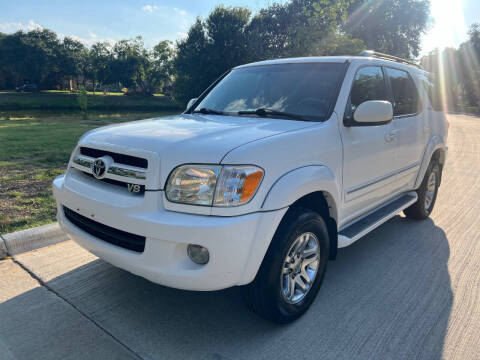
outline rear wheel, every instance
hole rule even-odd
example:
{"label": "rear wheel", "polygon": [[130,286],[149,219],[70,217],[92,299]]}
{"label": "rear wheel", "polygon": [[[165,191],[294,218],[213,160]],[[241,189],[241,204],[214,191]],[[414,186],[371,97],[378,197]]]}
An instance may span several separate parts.
{"label": "rear wheel", "polygon": [[437,162],[431,161],[421,185],[417,190],[418,197],[418,201],[403,211],[408,218],[423,220],[429,217],[433,209],[436,199],[440,182],[441,171]]}
{"label": "rear wheel", "polygon": [[248,301],[255,312],[266,319],[281,323],[286,323],[294,320],[301,316],[309,307],[315,298],[323,279],[328,259],[328,233],[326,224],[320,215],[307,209],[297,208],[289,211],[277,230],[259,271],[254,281],[248,287]]}

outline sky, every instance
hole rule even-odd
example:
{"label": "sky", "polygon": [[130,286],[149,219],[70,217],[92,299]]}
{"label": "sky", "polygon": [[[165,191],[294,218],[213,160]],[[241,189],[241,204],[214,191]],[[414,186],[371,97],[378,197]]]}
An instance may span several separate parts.
{"label": "sky", "polygon": [[[89,45],[97,41],[113,41],[141,35],[147,47],[151,48],[160,41],[167,39],[173,41],[184,37],[197,16],[205,17],[217,5],[246,6],[254,12],[274,2],[274,0],[14,0],[0,0],[0,32],[11,33],[20,29],[27,30],[40,26],[54,31],[61,36],[70,36]],[[467,39],[467,28],[474,22],[480,22],[480,0],[431,0],[431,16],[429,29],[422,42],[422,55],[434,49],[451,46],[456,47]]]}

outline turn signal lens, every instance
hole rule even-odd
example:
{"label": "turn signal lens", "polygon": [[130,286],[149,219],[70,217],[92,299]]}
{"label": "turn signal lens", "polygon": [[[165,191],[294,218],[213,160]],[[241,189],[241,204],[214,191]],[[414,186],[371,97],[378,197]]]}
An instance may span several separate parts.
{"label": "turn signal lens", "polygon": [[236,206],[241,205],[249,201],[255,194],[263,178],[264,173],[262,169],[254,166],[225,166],[220,174],[215,193],[214,202],[214,206]]}
{"label": "turn signal lens", "polygon": [[263,172],[259,170],[253,172],[246,175],[243,187],[243,190],[240,199],[240,203],[243,203],[249,201],[251,197],[255,194],[257,188],[261,181],[263,177]]}

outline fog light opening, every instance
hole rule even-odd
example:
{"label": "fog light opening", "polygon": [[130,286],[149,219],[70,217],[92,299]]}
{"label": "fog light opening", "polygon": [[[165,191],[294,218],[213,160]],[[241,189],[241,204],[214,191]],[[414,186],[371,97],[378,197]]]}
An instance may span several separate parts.
{"label": "fog light opening", "polygon": [[189,244],[187,247],[187,253],[189,257],[193,262],[198,264],[203,265],[207,264],[209,260],[209,251],[205,247],[198,245],[193,244]]}

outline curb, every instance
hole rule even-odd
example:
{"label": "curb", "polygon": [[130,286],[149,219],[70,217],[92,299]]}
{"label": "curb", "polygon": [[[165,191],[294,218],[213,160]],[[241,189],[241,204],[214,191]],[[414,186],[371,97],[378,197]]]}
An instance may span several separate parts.
{"label": "curb", "polygon": [[12,233],[6,234],[0,236],[0,260],[8,255],[12,256],[18,254],[61,242],[69,239],[67,235],[61,229],[57,222],[45,225]]}
{"label": "curb", "polygon": [[7,251],[5,243],[2,236],[0,234],[0,260],[6,257],[7,255]]}

